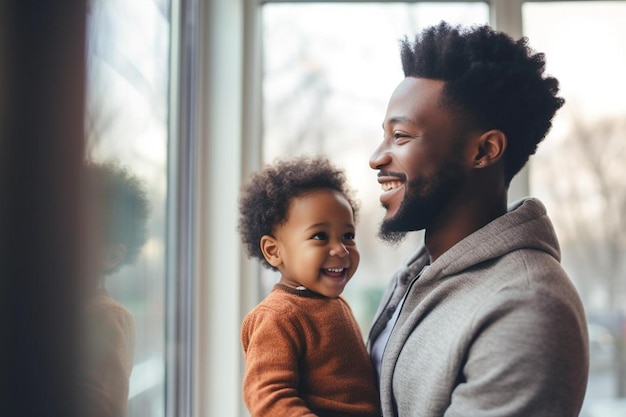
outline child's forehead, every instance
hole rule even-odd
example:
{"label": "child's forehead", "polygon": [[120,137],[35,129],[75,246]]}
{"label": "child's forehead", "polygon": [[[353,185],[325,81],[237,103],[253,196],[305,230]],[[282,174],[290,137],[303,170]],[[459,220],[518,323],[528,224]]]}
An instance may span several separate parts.
{"label": "child's forehead", "polygon": [[328,189],[316,189],[299,195],[295,197],[289,202],[286,217],[287,222],[295,215],[322,218],[328,218],[333,219],[337,217],[349,215],[352,222],[353,209],[348,198],[342,193],[336,190]]}
{"label": "child's forehead", "polygon": [[332,201],[342,202],[340,204],[346,203],[350,206],[350,202],[345,194],[337,190],[329,188],[316,188],[314,189],[307,189],[294,195],[290,200],[288,206],[289,209],[298,204],[304,201],[310,202],[327,204]]}

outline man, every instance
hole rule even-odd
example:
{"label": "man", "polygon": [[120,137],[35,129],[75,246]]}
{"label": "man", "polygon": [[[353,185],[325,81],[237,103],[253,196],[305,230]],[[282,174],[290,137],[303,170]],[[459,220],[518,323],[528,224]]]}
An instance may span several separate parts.
{"label": "man", "polygon": [[386,211],[379,234],[386,240],[397,243],[407,232],[425,229],[424,245],[392,279],[371,330],[368,345],[379,376],[383,416],[534,416],[577,416],[583,402],[588,372],[588,348],[585,314],[577,292],[561,266],[559,244],[543,204],[532,197],[507,206],[507,191],[512,177],[519,172],[550,128],[552,117],[565,101],[557,96],[558,80],[544,75],[544,56],[531,51],[524,39],[517,41],[486,26],[467,28],[453,27],[443,22],[420,33],[412,43],[406,37],[400,47],[405,78],[392,94],[383,124],[384,139],[371,157],[370,166],[377,171],[383,190],[380,200]]}

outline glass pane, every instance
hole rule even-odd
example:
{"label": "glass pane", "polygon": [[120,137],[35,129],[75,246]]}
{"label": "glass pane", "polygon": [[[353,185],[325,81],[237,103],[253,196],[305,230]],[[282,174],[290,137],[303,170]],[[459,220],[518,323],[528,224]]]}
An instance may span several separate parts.
{"label": "glass pane", "polygon": [[626,84],[622,81],[626,70],[626,50],[623,43],[626,38],[626,2],[559,2],[555,3],[527,3],[523,7],[524,32],[531,40],[533,46],[547,54],[547,71],[560,79],[562,95],[567,101],[556,117],[552,131],[531,162],[530,177],[532,193],[545,202],[560,239],[564,265],[580,291],[588,316],[590,335],[591,364],[589,384],[582,417],[626,416],[626,314],[626,179],[623,162],[626,158]]}
{"label": "glass pane", "polygon": [[[263,138],[264,160],[269,162],[278,156],[302,154],[326,154],[339,166],[345,169],[351,186],[357,193],[361,206],[356,236],[361,254],[360,266],[344,292],[364,333],[368,331],[383,290],[394,272],[415,248],[421,237],[415,233],[398,248],[383,246],[376,236],[383,212],[378,200],[380,191],[375,172],[368,167],[369,157],[382,139],[382,122],[389,97],[396,86],[403,78],[399,53],[399,40],[405,35],[411,37],[424,27],[445,20],[450,22],[467,24],[488,22],[489,9],[486,3],[418,3],[268,4],[263,7],[263,49],[264,53],[263,106],[264,123]],[[270,271],[264,269],[263,288],[268,293],[278,276]]]}
{"label": "glass pane", "polygon": [[[92,187],[100,187],[100,193],[94,197],[91,215],[93,233],[102,235],[96,250],[100,286],[91,308],[93,324],[89,330],[90,340],[88,362],[100,376],[89,381],[94,406],[113,411],[126,406],[131,417],[156,417],[164,415],[165,244],[168,110],[168,70],[170,23],[170,0],[92,0],[88,15],[88,84],[86,130],[87,140],[88,178]],[[141,210],[145,202],[149,211]]]}

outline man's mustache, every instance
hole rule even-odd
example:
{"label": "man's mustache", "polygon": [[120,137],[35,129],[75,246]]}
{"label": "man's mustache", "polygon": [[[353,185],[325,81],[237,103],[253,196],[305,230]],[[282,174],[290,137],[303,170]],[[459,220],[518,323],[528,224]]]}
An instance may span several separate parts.
{"label": "man's mustache", "polygon": [[393,177],[397,178],[402,181],[405,182],[407,181],[407,178],[405,174],[389,171],[379,171],[378,175],[379,179],[381,177]]}

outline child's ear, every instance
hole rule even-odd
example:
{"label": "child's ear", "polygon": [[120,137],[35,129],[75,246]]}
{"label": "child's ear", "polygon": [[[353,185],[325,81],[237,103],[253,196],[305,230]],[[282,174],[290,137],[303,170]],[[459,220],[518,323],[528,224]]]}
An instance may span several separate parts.
{"label": "child's ear", "polygon": [[282,264],[282,257],[281,259],[278,243],[274,237],[267,235],[263,235],[260,241],[261,250],[267,262],[272,266],[276,268]]}

